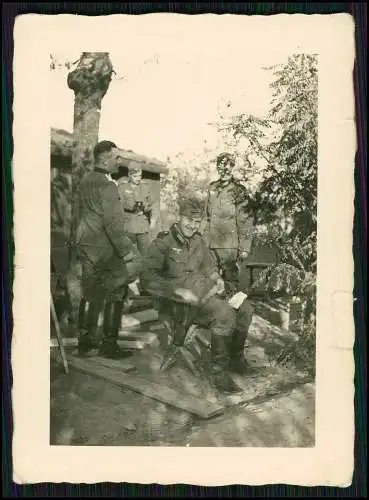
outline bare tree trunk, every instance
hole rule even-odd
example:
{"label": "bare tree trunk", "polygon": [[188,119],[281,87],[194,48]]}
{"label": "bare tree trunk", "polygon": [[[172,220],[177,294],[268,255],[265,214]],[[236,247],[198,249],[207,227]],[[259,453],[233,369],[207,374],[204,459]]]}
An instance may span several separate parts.
{"label": "bare tree trunk", "polygon": [[98,52],[89,52],[82,54],[76,69],[69,73],[67,81],[69,88],[73,90],[75,95],[72,164],[72,184],[71,221],[69,241],[69,259],[68,290],[74,309],[81,293],[80,286],[80,272],[76,251],[76,235],[79,217],[79,202],[78,197],[80,180],[85,173],[93,168],[93,150],[98,140],[101,103],[109,87],[113,72],[112,64],[108,53]]}

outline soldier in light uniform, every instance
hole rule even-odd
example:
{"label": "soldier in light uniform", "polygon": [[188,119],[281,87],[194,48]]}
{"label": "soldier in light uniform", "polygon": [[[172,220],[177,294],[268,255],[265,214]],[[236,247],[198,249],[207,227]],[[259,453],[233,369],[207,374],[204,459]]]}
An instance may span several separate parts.
{"label": "soldier in light uniform", "polygon": [[154,223],[152,210],[153,202],[149,189],[149,185],[142,177],[142,170],[139,168],[131,168],[129,171],[128,179],[119,183],[119,190],[121,197],[125,214],[125,227],[128,235],[136,245],[139,252],[142,256],[148,247],[150,242],[149,237],[149,231]]}
{"label": "soldier in light uniform", "polygon": [[209,246],[215,253],[222,269],[227,291],[231,292],[237,287],[238,279],[238,261],[246,259],[250,251],[252,240],[253,219],[245,210],[245,205],[247,201],[247,190],[233,178],[232,171],[235,164],[234,158],[229,153],[222,153],[217,159],[218,180],[210,184],[206,204],[205,219],[206,217],[204,235],[208,242]]}
{"label": "soldier in light uniform", "polygon": [[239,390],[229,375],[229,370],[241,374],[247,374],[253,371],[244,357],[245,342],[252,318],[253,308],[246,299],[236,312],[223,297],[224,283],[219,273],[217,263],[202,236],[198,231],[202,220],[204,207],[202,202],[196,199],[187,199],[180,203],[180,214],[178,223],[173,224],[170,230],[160,233],[150,246],[143,261],[143,266],[140,278],[142,288],[158,295],[170,298],[176,295],[193,306],[192,315],[193,323],[210,329],[212,333],[211,349],[212,356],[211,379],[216,388],[223,392],[235,392]]}

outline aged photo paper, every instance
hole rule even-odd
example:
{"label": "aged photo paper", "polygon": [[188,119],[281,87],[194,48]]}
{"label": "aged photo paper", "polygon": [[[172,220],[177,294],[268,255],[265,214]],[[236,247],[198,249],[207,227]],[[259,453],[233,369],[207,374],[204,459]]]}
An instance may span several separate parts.
{"label": "aged photo paper", "polygon": [[[304,15],[244,16],[207,14],[191,16],[170,13],[130,16],[19,15],[14,28],[14,86],[13,161],[15,266],[12,352],[14,433],[13,438],[13,480],[20,484],[47,482],[92,483],[113,482],[205,485],[203,486],[286,484],[305,486],[350,486],[354,467],[354,336],[353,302],[354,270],[352,243],[354,208],[354,163],[356,144],[353,71],[355,57],[354,20],[348,15]],[[180,386],[194,377],[188,371],[179,376],[163,401],[154,375],[142,390],[143,372],[117,373],[117,361],[106,360],[99,368],[100,379],[91,383],[88,405],[103,406],[89,422],[89,410],[60,415],[60,429],[53,431],[56,420],[49,415],[57,394],[50,382],[51,331],[54,318],[50,310],[52,240],[54,188],[49,187],[62,169],[52,150],[58,140],[64,137],[74,166],[78,122],[76,102],[91,122],[78,135],[87,143],[94,128],[97,141],[112,141],[131,170],[143,170],[143,185],[152,187],[145,196],[153,199],[147,222],[148,239],[141,239],[137,221],[129,231],[138,249],[161,237],[159,245],[170,247],[176,272],[187,264],[181,258],[183,247],[169,239],[177,223],[185,236],[186,228],[181,221],[196,221],[192,201],[179,202],[179,216],[170,213],[175,175],[182,168],[175,192],[187,189],[190,197],[197,193],[209,202],[231,158],[236,158],[236,186],[256,194],[258,183],[269,187],[258,208],[280,198],[270,179],[283,175],[283,163],[300,144],[290,142],[278,157],[282,141],[255,150],[255,143],[262,144],[260,127],[269,120],[287,130],[294,125],[296,134],[317,134],[317,197],[313,195],[310,208],[316,221],[316,293],[314,378],[301,389],[297,407],[276,398],[222,409],[223,427],[200,419],[195,426],[175,427],[167,404],[181,407],[177,414],[191,422]],[[67,78],[75,68],[88,72],[94,63],[85,53],[108,53],[115,72],[109,85],[78,90]],[[246,346],[247,357],[265,351],[291,326],[280,311],[282,326],[268,329],[262,343],[252,345],[265,322],[255,312]],[[298,66],[303,76],[295,89],[293,79],[288,88],[295,97],[270,116],[273,95],[269,68],[284,66],[275,103],[284,98],[285,83]],[[229,294],[233,310],[224,299],[217,299],[228,318],[240,318],[252,297],[247,286]],[[223,330],[218,308],[214,306],[205,326],[215,325],[211,348],[223,357],[228,325]],[[290,194],[307,200],[313,169],[304,177],[296,170],[280,184],[297,181]],[[161,422],[160,432],[148,423],[153,399],[169,420]],[[95,361],[81,360],[67,351],[70,375],[58,374],[58,385],[72,376],[75,365],[81,368]],[[236,265],[253,272],[261,263],[244,248]],[[62,396],[72,405],[79,404],[78,382]],[[124,185],[95,168],[112,193]],[[218,402],[198,395],[194,415]],[[84,105],[87,89],[101,100],[91,112]],[[130,304],[140,297],[140,280],[129,283]],[[151,363],[156,349],[154,341],[137,355]],[[272,377],[261,387],[255,378],[256,396],[264,396],[275,382]],[[306,123],[315,112],[308,103],[315,95],[317,123],[312,131]],[[226,139],[219,124],[229,123],[239,131]],[[105,373],[114,374],[121,387],[110,391]],[[264,162],[266,154],[281,161],[282,171]],[[125,213],[146,214],[141,200]],[[300,92],[306,92],[298,120],[295,114]],[[251,377],[242,379],[244,395],[252,390]],[[137,331],[127,321],[134,316],[123,315],[127,331]],[[214,376],[218,389],[227,385],[224,379]],[[64,344],[77,345],[77,336],[73,334]],[[105,442],[97,432],[104,423]],[[308,418],[300,411],[311,403]],[[310,82],[317,82],[317,100]],[[290,165],[299,165],[299,152]],[[259,408],[259,417],[254,416],[252,408]],[[125,338],[125,345],[139,341]],[[101,315],[99,327],[106,329]],[[123,420],[129,412],[133,421]]]}

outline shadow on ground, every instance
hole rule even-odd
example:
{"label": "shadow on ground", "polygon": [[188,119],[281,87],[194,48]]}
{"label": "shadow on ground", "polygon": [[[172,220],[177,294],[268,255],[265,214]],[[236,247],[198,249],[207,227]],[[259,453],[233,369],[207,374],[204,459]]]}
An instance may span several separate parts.
{"label": "shadow on ground", "polygon": [[[246,347],[247,358],[260,370],[256,378],[236,378],[236,382],[242,387],[242,396],[225,397],[222,402],[226,408],[224,414],[207,421],[198,419],[190,414],[106,381],[75,371],[66,376],[59,365],[51,360],[50,427],[50,443],[61,445],[158,446],[233,446],[266,447],[314,447],[315,435],[315,385],[307,382],[305,375],[292,370],[277,366],[271,362],[270,354],[294,341],[294,336],[281,331],[270,318],[254,315]],[[209,386],[206,378],[197,378],[179,366],[164,374],[157,372],[161,362],[162,352],[160,345],[152,344],[131,359],[137,371],[150,379],[178,390],[178,397],[188,394],[207,401],[218,402],[219,398]]]}
{"label": "shadow on ground", "polygon": [[189,414],[128,390],[124,390],[108,382],[76,372],[65,375],[58,366],[52,366],[50,443],[62,445],[157,446],[249,446],[272,447],[306,447],[314,445],[315,404],[315,390],[313,384],[305,384],[284,395],[273,395],[271,399],[227,408],[224,414],[208,421],[199,420]]}

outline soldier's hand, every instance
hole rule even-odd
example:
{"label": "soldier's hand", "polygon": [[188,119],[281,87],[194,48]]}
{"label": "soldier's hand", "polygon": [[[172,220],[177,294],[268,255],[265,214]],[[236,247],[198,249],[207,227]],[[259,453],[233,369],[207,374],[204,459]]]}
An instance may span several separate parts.
{"label": "soldier's hand", "polygon": [[216,283],[217,287],[217,291],[216,293],[220,295],[220,294],[224,293],[225,289],[225,284],[223,279],[222,278],[218,278]]}
{"label": "soldier's hand", "polygon": [[246,260],[248,258],[249,252],[245,251],[244,251],[240,252],[240,253],[239,257],[241,261],[244,260]]}
{"label": "soldier's hand", "polygon": [[124,260],[123,258],[124,263],[128,263],[133,261],[136,257],[136,256],[135,252],[132,251],[130,252],[126,255],[125,254]]}
{"label": "soldier's hand", "polygon": [[177,288],[174,293],[182,298],[185,302],[192,303],[198,303],[199,299],[198,298],[191,290],[182,288]]}

